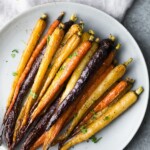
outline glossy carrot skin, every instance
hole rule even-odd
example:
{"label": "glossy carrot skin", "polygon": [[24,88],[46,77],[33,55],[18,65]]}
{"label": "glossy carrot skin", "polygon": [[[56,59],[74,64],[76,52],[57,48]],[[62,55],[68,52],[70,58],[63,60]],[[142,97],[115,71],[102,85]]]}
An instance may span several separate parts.
{"label": "glossy carrot skin", "polygon": [[9,107],[6,115],[8,115],[12,108],[14,104],[20,89],[22,85],[29,73],[33,65],[40,53],[42,51],[45,46],[47,42],[48,36],[50,36],[59,24],[62,19],[63,19],[64,13],[62,13],[58,18],[58,19],[53,22],[50,26],[47,32],[39,43],[36,47],[27,64],[22,74],[21,75],[17,84],[16,87],[14,94],[13,99],[10,105],[10,107]]}
{"label": "glossy carrot skin", "polygon": [[38,99],[41,99],[45,93],[52,81],[60,67],[68,56],[72,53],[73,50],[77,47],[81,40],[81,39],[80,35],[74,34],[67,42],[62,49],[62,51],[63,53],[59,56],[55,62],[51,67],[51,69],[45,82],[41,91]]}
{"label": "glossy carrot skin", "polygon": [[[97,102],[97,101],[106,91],[107,90],[118,80],[124,75],[126,71],[126,67],[127,65],[123,64],[119,64],[121,65],[116,66],[106,77],[97,87],[94,91],[86,101],[78,112],[76,117],[73,120],[66,133],[66,137],[68,137],[76,126],[81,120],[87,112],[92,105]],[[127,61],[127,64],[128,64],[133,60],[129,59],[131,60]]]}
{"label": "glossy carrot skin", "polygon": [[41,141],[42,145],[44,142],[43,148],[44,149],[46,149],[50,147],[57,136],[65,125],[68,118],[72,113],[75,108],[77,103],[79,102],[77,101],[76,101],[71,105],[70,106],[62,115],[50,129],[50,131],[49,129],[46,133],[45,131],[45,137],[43,141],[42,143]]}
{"label": "glossy carrot skin", "polygon": [[[29,94],[27,99],[24,105],[25,109],[25,111],[23,115],[23,120],[21,120],[17,119],[15,130],[14,133],[14,138],[12,139],[16,139],[16,136],[18,133],[17,129],[19,125],[20,131],[26,123],[27,124],[29,117],[30,110],[36,100],[37,97],[38,96],[40,88],[43,79],[49,64],[50,63],[53,56],[55,52],[59,46],[64,35],[64,31],[62,25],[62,24],[58,27],[57,27],[51,36],[51,40],[49,42],[47,46],[46,51],[43,58],[37,73],[32,86],[30,94]],[[34,93],[34,95],[37,95],[36,97],[33,97],[32,93]],[[23,112],[19,113],[22,114],[22,113]],[[21,125],[20,123],[21,121]]]}
{"label": "glossy carrot skin", "polygon": [[20,77],[23,72],[28,61],[29,60],[31,55],[34,50],[34,47],[35,49],[37,43],[38,43],[40,37],[44,30],[46,26],[46,21],[47,15],[43,15],[43,19],[42,16],[37,22],[35,27],[34,28],[30,37],[27,45],[23,53],[18,67],[16,73],[17,71],[17,76],[15,76],[11,89],[8,99],[6,109],[8,109],[11,103],[14,93],[16,86]]}
{"label": "glossy carrot skin", "polygon": [[[136,91],[131,91],[126,94],[116,103],[109,107],[107,111],[101,117],[96,120],[90,125],[87,127],[87,131],[84,135],[84,133],[80,133],[75,136],[61,147],[60,150],[67,150],[73,146],[86,140],[87,140],[98,132],[100,131],[123,113],[137,101],[139,95],[142,93],[143,89],[143,88],[139,87]],[[108,117],[109,117],[109,119],[105,119]]]}
{"label": "glossy carrot skin", "polygon": [[128,78],[128,79],[120,81],[119,83],[107,92],[106,93],[104,97],[99,99],[99,103],[97,104],[96,105],[93,109],[93,110],[89,112],[83,120],[76,128],[73,134],[71,135],[73,136],[80,132],[80,128],[83,124],[85,127],[92,123],[95,119],[97,119],[101,116],[107,111],[108,107],[114,103],[116,103],[118,99],[119,99],[130,90],[131,90],[132,86],[133,86],[134,80]]}
{"label": "glossy carrot skin", "polygon": [[[72,112],[68,118],[67,122],[69,122],[77,113],[81,108],[88,98],[92,93],[98,85],[99,84],[100,84],[109,73],[114,67],[115,66],[111,65],[109,67],[108,66],[106,70],[106,67],[104,72],[101,71],[103,71],[103,67],[100,68],[98,72],[95,72],[97,73],[92,76],[95,78],[91,78],[91,79],[87,84],[85,88],[84,88],[82,92],[79,96],[76,101],[78,101],[77,105],[75,107],[74,112]],[[61,142],[66,138],[66,134],[65,133],[61,135],[58,137],[59,138],[55,140],[55,143]]]}
{"label": "glossy carrot skin", "polygon": [[[82,37],[80,40],[80,34],[79,37],[76,37],[78,33],[81,33],[82,32],[82,28],[81,28],[80,24],[75,24],[71,26],[69,30],[65,35],[58,50],[56,52],[53,59],[51,64],[51,68],[49,70],[47,74],[46,80],[44,82],[43,87],[40,92],[38,99],[38,100],[42,98],[51,82],[54,77],[54,76],[58,70],[60,66],[66,58],[69,56],[72,51],[73,50],[74,50],[79,41],[81,41]],[[68,52],[67,48],[68,48],[70,47],[70,49]],[[74,41],[74,43],[71,43],[71,41]],[[72,46],[71,48],[70,46],[71,44]],[[66,57],[64,57],[65,55]],[[60,63],[61,61],[62,63]],[[63,58],[65,59],[62,59]]]}
{"label": "glossy carrot skin", "polygon": [[[60,84],[63,84],[64,82],[69,76],[72,72],[79,62],[89,49],[91,46],[92,45],[90,41],[86,41],[82,43],[73,53],[73,54],[76,53],[77,53],[77,56],[70,57],[66,60],[62,66],[65,66],[65,69],[60,69],[52,83],[49,89],[51,90],[47,91],[47,93],[46,98],[48,94],[48,98],[50,98],[50,93],[51,94],[53,94],[51,97],[53,97],[57,92],[60,87]],[[51,91],[55,91],[53,90],[57,91],[54,94]],[[56,82],[57,81],[62,81],[60,82]],[[41,106],[40,102],[39,105],[40,106]],[[58,84],[58,83],[59,83],[59,87]],[[68,73],[69,71],[69,75]],[[51,98],[50,100],[52,100]],[[44,98],[43,99],[44,101]]]}
{"label": "glossy carrot skin", "polygon": [[[3,121],[3,123],[5,123],[7,118],[8,112],[10,112],[11,109],[14,103],[13,98],[15,89],[18,83],[20,77],[24,70],[27,63],[28,63],[28,59],[29,60],[32,53],[40,37],[46,26],[46,20],[47,16],[45,14],[44,18],[40,18],[37,23],[31,35],[28,43],[26,49],[25,49],[21,58],[21,60],[18,67],[17,71],[17,75],[14,80],[10,94],[8,99],[7,108]],[[11,139],[7,138],[7,142],[10,147],[11,141]],[[12,135],[10,134],[9,134],[10,136]]]}
{"label": "glossy carrot skin", "polygon": [[30,119],[31,119],[31,122],[35,119],[44,108],[47,104],[52,102],[51,100],[57,92],[59,89],[61,87],[71,74],[75,68],[78,64],[79,62],[87,52],[91,46],[92,45],[90,41],[86,41],[82,43],[71,55],[63,64],[62,66],[62,70],[61,67],[57,74],[49,88],[44,96],[39,103],[37,107],[33,112]]}
{"label": "glossy carrot skin", "polygon": [[71,103],[72,102],[75,100],[80,93],[83,88],[85,84],[88,80],[90,76],[94,71],[96,69],[100,66],[101,66],[104,60],[113,48],[113,41],[109,40],[110,39],[105,39],[100,42],[100,47],[89,62],[83,71],[81,75],[73,89],[67,96],[59,106],[57,110],[53,116],[52,117],[47,127],[47,131],[52,126],[64,111]]}
{"label": "glossy carrot skin", "polygon": [[97,41],[95,41],[93,42],[91,47],[87,53],[77,67],[72,74],[72,75],[69,80],[65,89],[60,99],[59,104],[62,102],[69,93],[74,87],[82,72],[85,67],[90,60],[93,55],[98,48],[99,44],[99,40],[97,37]]}
{"label": "glossy carrot skin", "polygon": [[[109,103],[112,103],[112,100],[113,102],[126,87],[127,87],[128,83],[127,81],[120,81],[106,96],[106,97],[99,102],[93,110],[95,114],[96,113],[99,111],[100,111],[111,104]],[[91,111],[83,120],[80,125],[81,125],[83,124],[93,116],[93,114]]]}

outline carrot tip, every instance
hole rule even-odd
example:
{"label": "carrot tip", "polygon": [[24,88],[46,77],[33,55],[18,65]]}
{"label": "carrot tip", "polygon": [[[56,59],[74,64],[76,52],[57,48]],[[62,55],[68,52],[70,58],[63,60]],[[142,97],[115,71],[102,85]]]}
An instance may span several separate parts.
{"label": "carrot tip", "polygon": [[94,31],[90,29],[88,32],[92,35],[96,34],[95,33]]}
{"label": "carrot tip", "polygon": [[42,14],[41,18],[42,20],[46,20],[48,16],[48,15],[44,13],[45,14]]}
{"label": "carrot tip", "polygon": [[76,14],[73,14],[70,18],[71,21],[75,22],[77,19],[77,18]]}
{"label": "carrot tip", "polygon": [[99,43],[100,42],[100,38],[97,38],[96,37],[95,42]]}
{"label": "carrot tip", "polygon": [[79,26],[80,24],[82,31],[84,27],[84,22],[82,20],[79,22]]}
{"label": "carrot tip", "polygon": [[94,40],[94,36],[92,34],[89,38],[89,41],[93,42],[92,41]]}
{"label": "carrot tip", "polygon": [[144,91],[143,87],[142,86],[140,87],[136,90],[135,91],[136,94],[139,95]]}
{"label": "carrot tip", "polygon": [[63,18],[65,14],[64,10],[62,13],[61,11],[59,18],[58,16],[57,20],[61,21]]}
{"label": "carrot tip", "polygon": [[131,59],[127,59],[129,60],[127,61],[122,64],[125,65],[126,68],[133,60],[133,58],[129,58]]}
{"label": "carrot tip", "polygon": [[133,79],[128,77],[127,76],[126,81],[130,83],[134,83],[136,81]]}
{"label": "carrot tip", "polygon": [[119,43],[118,43],[115,48],[117,50],[119,50],[121,48],[121,44]]}
{"label": "carrot tip", "polygon": [[64,29],[65,27],[66,26],[62,23],[60,23],[59,26],[60,29]]}
{"label": "carrot tip", "polygon": [[116,39],[115,36],[114,36],[110,34],[109,39],[113,41],[117,40]]}
{"label": "carrot tip", "polygon": [[77,35],[81,37],[82,33],[80,30],[77,34]]}

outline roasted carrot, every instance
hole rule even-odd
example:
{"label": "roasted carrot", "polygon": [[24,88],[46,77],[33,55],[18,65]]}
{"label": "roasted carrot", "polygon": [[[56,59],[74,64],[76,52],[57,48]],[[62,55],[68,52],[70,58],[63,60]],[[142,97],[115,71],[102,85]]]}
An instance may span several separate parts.
{"label": "roasted carrot", "polygon": [[[37,140],[33,146],[33,149],[35,149],[40,146],[40,145],[44,143],[45,139],[48,139],[48,137],[46,136],[50,136],[50,137],[49,138],[51,139],[47,140],[51,146],[52,143],[54,139],[55,140],[56,137],[58,135],[60,131],[63,127],[68,121],[67,121],[71,114],[72,117],[72,112],[74,116],[75,113],[72,111],[75,110],[76,105],[81,102],[81,99],[77,99],[74,103],[73,101],[73,104],[69,106],[69,107],[62,115],[57,121],[50,129],[50,130],[46,132]],[[101,78],[101,81],[106,75],[107,74],[103,75],[99,78]],[[54,131],[56,135],[55,137],[54,135],[53,134]],[[109,67],[108,69],[110,71]],[[107,72],[108,75],[108,70]],[[44,134],[47,133],[49,134]],[[52,136],[50,135],[53,135],[54,136]],[[51,134],[50,133],[51,131]],[[44,137],[46,138],[43,138]],[[56,144],[56,141],[55,142]]]}
{"label": "roasted carrot", "polygon": [[[83,42],[88,40],[90,36],[90,35],[94,35],[94,31],[93,30],[89,30],[89,32],[85,32],[82,34],[80,44]],[[40,100],[41,99],[44,92],[44,87],[43,87],[40,93],[37,101],[36,102],[33,106],[31,110],[32,113],[33,111],[37,106]],[[45,82],[48,80],[46,80],[48,76],[49,73],[50,75],[51,68],[47,71],[46,78],[44,81],[44,83],[43,85],[47,84]],[[60,46],[59,50],[57,52],[56,51],[57,58],[59,53],[57,53],[60,49],[61,52],[63,48],[63,46]],[[55,58],[53,58],[51,66],[53,66],[54,62],[56,61]],[[73,28],[70,29],[73,30],[74,35],[75,34],[77,33],[74,33],[74,32]],[[81,29],[80,30],[79,32],[83,29],[79,28],[77,29]],[[77,27],[78,26],[74,26],[76,29]],[[65,45],[67,43],[67,39],[66,41]],[[69,32],[71,35],[71,31]]]}
{"label": "roasted carrot", "polygon": [[58,107],[57,110],[52,117],[49,122],[48,127],[47,125],[47,130],[49,130],[49,129],[57,120],[64,111],[77,97],[79,95],[85,84],[88,80],[90,76],[94,71],[96,69],[103,63],[103,61],[114,47],[114,43],[113,41],[109,39],[105,39],[100,42],[100,47],[97,51],[93,56],[86,66],[82,72],[81,76],[80,77],[76,83],[74,87],[71,91]]}
{"label": "roasted carrot", "polygon": [[143,92],[143,88],[141,87],[135,91],[131,91],[126,94],[116,103],[109,108],[108,109],[101,117],[96,120],[91,124],[87,127],[86,133],[80,133],[73,137],[71,140],[64,144],[60,150],[67,150],[76,144],[77,144],[89,139],[90,137],[94,135],[108,125],[115,119],[118,117],[130,107],[137,101],[139,95]]}
{"label": "roasted carrot", "polygon": [[31,57],[24,70],[19,79],[18,83],[17,83],[13,98],[13,99],[7,112],[6,117],[12,108],[14,104],[16,99],[19,92],[20,87],[21,89],[21,85],[22,85],[30,70],[34,62],[39,54],[46,44],[47,42],[48,37],[52,34],[56,27],[58,26],[64,15],[64,12],[62,12],[60,16],[51,24],[46,34],[45,35],[36,47],[32,55],[31,56]]}
{"label": "roasted carrot", "polygon": [[[85,23],[81,22],[78,24],[74,24],[70,27],[68,31],[65,35],[58,50],[56,52],[56,54],[55,54],[51,64],[52,67],[53,65],[57,59],[62,53],[63,52],[62,49],[63,47],[67,42],[73,35],[79,33],[77,32],[82,32],[84,26],[82,25]],[[77,18],[76,15],[74,15],[70,18],[75,22]]]}
{"label": "roasted carrot", "polygon": [[35,142],[45,131],[45,127],[47,124],[52,115],[56,109],[58,104],[59,99],[56,99],[56,101],[54,101],[52,105],[49,107],[47,111],[44,115],[35,126],[30,132],[26,139],[25,140],[24,144],[23,144],[21,149],[25,150],[29,150],[30,148]]}
{"label": "roasted carrot", "polygon": [[106,77],[97,87],[89,97],[78,112],[76,117],[73,120],[71,124],[65,133],[65,137],[68,137],[76,126],[81,120],[84,116],[85,114],[92,105],[103,95],[106,91],[107,90],[118,80],[125,74],[126,70],[126,66],[130,63],[131,63],[132,59],[129,59],[128,61],[123,64],[121,64],[115,67]]}
{"label": "roasted carrot", "polygon": [[50,130],[46,132],[44,143],[43,148],[44,150],[48,148],[48,147],[52,145],[52,143],[61,130],[64,126],[67,119],[71,114],[75,107],[77,103],[77,101],[76,101],[66,110],[67,111],[62,114],[62,115],[57,121],[50,129]]}
{"label": "roasted carrot", "polygon": [[[62,80],[61,78],[59,79],[59,76],[60,78],[62,74],[62,72],[65,73],[67,73],[66,70],[68,71],[70,66],[71,68],[71,69],[77,65],[76,63],[79,63],[80,60],[85,54],[91,46],[91,42],[93,40],[93,36],[91,36],[90,39],[91,41],[86,41],[83,43],[82,43],[80,47],[79,47],[75,50],[74,50],[73,54],[75,54],[75,53],[79,55],[75,56],[69,55],[73,57],[69,57],[64,63],[63,66],[67,66],[65,67],[65,71],[64,69],[60,69],[57,74],[55,78],[57,78],[52,81],[55,83],[51,83],[54,85],[50,88],[58,88],[61,86],[57,87],[56,85],[56,87],[54,86],[57,80],[58,81],[62,81]],[[68,65],[68,69],[67,67]],[[77,61],[79,62],[76,62]],[[71,74],[71,71],[70,72]],[[66,75],[65,76],[66,78]],[[50,91],[51,93],[51,90]]]}
{"label": "roasted carrot", "polygon": [[92,44],[93,38],[95,37],[91,36],[90,35],[89,41],[86,41],[81,44],[78,48],[74,50],[71,54],[62,65],[59,70],[53,81],[45,94],[34,111],[33,112],[30,118],[30,122],[32,122],[39,114],[44,108],[47,104],[51,103],[52,98],[53,98],[59,89],[61,87],[71,74],[78,64],[79,62],[87,52],[90,48]]}
{"label": "roasted carrot", "polygon": [[83,120],[80,124],[80,125],[85,124],[86,121],[90,119],[93,115],[93,113],[95,114],[99,111],[100,111],[111,104],[123,91],[127,88],[128,84],[132,84],[130,82],[134,80],[123,80],[121,81],[109,92],[108,93],[102,100],[98,100],[100,101],[92,111],[93,112],[91,112],[87,115],[86,116],[84,120],[83,118]]}
{"label": "roasted carrot", "polygon": [[113,104],[111,103],[114,103],[130,90],[132,88],[134,81],[133,79],[128,78],[125,80],[123,80],[116,84],[116,86],[115,86],[105,94],[104,98],[101,98],[97,101],[99,101],[98,105],[97,103],[93,110],[89,112],[79,125],[77,126],[75,132],[74,130],[73,136],[78,133],[80,132],[80,128],[83,124],[85,127],[90,124],[96,119],[100,117],[103,113],[107,111],[108,107],[109,106]]}
{"label": "roasted carrot", "polygon": [[[86,65],[90,60],[95,51],[98,49],[99,42],[99,38],[98,37],[95,41],[95,42],[92,43],[92,46],[84,57],[80,63],[74,71],[71,76],[63,93],[60,99],[59,104],[63,101],[63,100],[69,93],[73,88],[75,84],[79,78],[82,72]],[[84,38],[85,40],[87,39],[85,38]]]}
{"label": "roasted carrot", "polygon": [[[20,127],[20,124],[21,120],[17,120],[16,127],[17,128],[18,124],[20,128],[24,126],[27,123],[29,115],[30,110],[35,101],[36,101],[40,87],[41,84],[47,69],[49,64],[50,64],[52,58],[54,54],[59,46],[64,35],[64,29],[63,31],[64,25],[62,24],[60,24],[59,27],[57,27],[51,36],[51,38],[47,46],[46,51],[43,58],[38,71],[33,84],[31,90],[31,91],[26,102],[25,103],[24,108],[25,106],[25,110],[23,118],[21,125]],[[19,113],[22,114],[22,113],[23,112]],[[16,135],[16,133],[13,134]]]}
{"label": "roasted carrot", "polygon": [[51,83],[56,74],[60,67],[68,56],[69,56],[78,45],[81,39],[81,32],[77,32],[79,33],[73,35],[66,43],[62,49],[63,53],[59,56],[51,68],[51,69],[47,78],[45,82],[41,92],[38,99],[41,99],[42,97],[45,93],[47,89]]}
{"label": "roasted carrot", "polygon": [[[18,106],[20,106],[21,101],[25,95],[25,94],[32,84],[32,83],[34,80],[35,76],[37,72],[43,57],[44,53],[45,53],[45,49],[43,49],[39,56],[38,56],[29,73],[25,80],[25,81],[22,86],[18,96],[15,104],[15,108],[13,108],[13,111],[11,113],[15,113],[15,118],[11,119],[13,121],[12,123],[8,125],[11,132],[11,130],[15,127],[12,127],[15,125],[13,125],[16,121],[16,119],[15,119],[18,115],[16,114],[18,114],[20,110],[18,110]],[[31,124],[29,125],[28,126],[28,127],[24,128],[24,130],[20,132],[19,133],[18,135],[15,143],[18,143],[22,138],[28,129],[29,127],[30,129]],[[64,31],[67,32],[74,22],[75,20],[70,19],[69,21],[64,23],[65,26]],[[34,111],[34,107],[32,107],[31,111],[30,111],[31,113],[33,108]],[[36,103],[39,101],[35,101],[37,102],[33,105],[36,106]],[[9,115],[13,116],[11,114]],[[44,79],[46,76],[45,74],[45,76]],[[59,93],[58,91],[57,94]],[[24,115],[23,113],[22,116]],[[34,121],[35,122],[37,119]],[[74,18],[73,16],[72,18]],[[20,118],[22,118],[21,116]],[[53,59],[52,60],[53,62]],[[54,98],[55,100],[55,97]]]}
{"label": "roasted carrot", "polygon": [[[39,146],[43,144],[46,139],[49,144],[50,145],[51,145],[53,141],[59,133],[64,126],[67,119],[70,115],[74,109],[78,101],[76,101],[73,103],[74,104],[70,106],[62,115],[57,121],[50,129],[49,131],[43,133],[37,140],[30,149],[31,150],[37,149]],[[28,148],[29,150],[29,147]]]}
{"label": "roasted carrot", "polygon": [[72,25],[68,32],[66,34],[61,44],[60,48],[59,48],[54,56],[54,57],[52,61],[50,70],[48,72],[50,73],[48,73],[46,81],[45,81],[42,89],[39,95],[38,100],[40,100],[42,98],[46,91],[48,87],[51,83],[54,77],[60,66],[64,61],[71,53],[77,46],[81,40],[80,36],[81,34],[82,29],[80,25],[76,24],[75,24],[73,25]]}
{"label": "roasted carrot", "polygon": [[[106,76],[113,68],[113,64],[112,66],[110,66],[112,62],[113,61],[117,51],[120,47],[119,45],[115,50],[111,51],[111,52],[105,60],[100,68],[98,69],[97,70],[89,80],[86,85],[83,89],[81,94],[78,97],[76,101],[80,101],[79,102],[75,108],[74,112],[69,116],[67,122],[69,122],[73,117],[80,109],[90,95],[98,85],[98,83],[101,83],[102,81]],[[62,135],[58,137],[58,139],[54,142],[56,143],[63,140],[65,138],[65,134],[62,134]],[[110,71],[107,71],[108,70]]]}
{"label": "roasted carrot", "polygon": [[16,73],[17,73],[17,77],[16,75],[12,85],[10,93],[8,99],[6,107],[8,109],[9,106],[12,100],[16,86],[21,75],[24,70],[25,67],[35,47],[38,41],[46,26],[47,15],[45,14],[43,14],[39,20],[37,22],[33,30],[31,35],[30,36],[28,43],[23,53],[18,67]]}
{"label": "roasted carrot", "polygon": [[[76,101],[78,101],[77,105],[75,107],[74,111],[70,115],[67,120],[68,123],[73,117],[74,115],[75,117],[77,113],[85,102],[86,102],[87,99],[94,90],[96,87],[96,85],[100,84],[109,73],[114,67],[112,64],[111,66],[110,66],[106,69],[104,73],[103,74],[102,69],[99,69],[99,72],[96,72],[97,75],[95,76],[94,74],[94,77],[98,76],[96,77],[99,77],[94,79],[96,80],[93,80],[93,77],[90,81],[90,83],[89,81],[84,89],[83,88],[82,94],[80,94]],[[56,143],[63,141],[66,137],[66,134],[65,133],[61,135],[55,140],[55,144]]]}

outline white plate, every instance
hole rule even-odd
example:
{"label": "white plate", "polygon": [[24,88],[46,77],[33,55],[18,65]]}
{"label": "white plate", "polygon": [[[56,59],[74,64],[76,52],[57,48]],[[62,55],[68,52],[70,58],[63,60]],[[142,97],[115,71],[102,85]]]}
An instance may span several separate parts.
{"label": "white plate", "polygon": [[[65,11],[66,13],[64,21],[68,19],[72,13],[76,13],[78,17],[84,21],[86,29],[94,29],[97,35],[102,38],[106,38],[110,33],[116,36],[119,40],[119,42],[123,45],[118,55],[119,61],[120,63],[125,61],[130,57],[134,58],[134,62],[129,66],[128,71],[126,76],[129,76],[137,80],[133,89],[134,89],[141,85],[144,87],[145,91],[140,97],[138,101],[135,105],[97,135],[97,137],[102,137],[101,141],[96,144],[89,142],[81,143],[74,147],[74,150],[90,150],[94,149],[109,150],[120,150],[124,148],[131,140],[137,131],[142,121],[145,114],[148,102],[149,90],[149,83],[148,74],[144,58],[139,47],[133,38],[130,34],[121,24],[111,17],[103,12],[94,8],[84,5],[72,3],[50,3],[52,4],[47,4],[36,7],[22,14],[16,18],[2,29],[0,33],[0,91],[1,95],[0,110],[0,122],[2,122],[2,117],[5,109],[6,101],[10,88],[13,79],[12,72],[15,71],[20,59],[22,51],[25,47],[24,42],[27,42],[32,29],[36,21],[42,13],[46,13],[50,16],[50,21],[54,20],[58,16],[61,11]],[[11,51],[14,49],[18,49],[19,51],[15,58],[11,58]],[[0,149],[4,148],[3,145]]]}

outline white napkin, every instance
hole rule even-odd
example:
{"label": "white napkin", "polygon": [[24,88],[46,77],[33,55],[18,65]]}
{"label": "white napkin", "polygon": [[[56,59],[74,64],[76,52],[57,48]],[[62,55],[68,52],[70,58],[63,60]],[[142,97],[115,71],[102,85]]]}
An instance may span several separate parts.
{"label": "white napkin", "polygon": [[0,29],[8,22],[14,18],[17,15],[26,10],[27,10],[32,7],[38,5],[45,3],[52,2],[65,1],[70,2],[68,1],[75,2],[85,4],[95,7],[104,11],[120,21],[122,21],[123,18],[127,10],[132,4],[133,0],[0,0]]}

